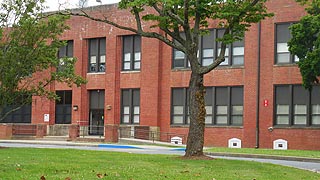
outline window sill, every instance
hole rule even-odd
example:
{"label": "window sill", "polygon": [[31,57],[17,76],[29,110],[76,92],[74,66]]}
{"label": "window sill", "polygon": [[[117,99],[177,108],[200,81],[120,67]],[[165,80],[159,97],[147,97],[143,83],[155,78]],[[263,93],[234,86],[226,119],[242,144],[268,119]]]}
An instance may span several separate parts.
{"label": "window sill", "polygon": [[[239,129],[243,129],[243,126],[241,125],[242,126],[238,125],[240,126],[232,125],[229,126],[225,125],[205,125],[205,128],[226,128]],[[181,125],[183,124],[179,125],[171,124],[170,127],[173,128],[189,128],[189,125]]]}
{"label": "window sill", "polygon": [[191,71],[191,68],[172,68],[172,72],[186,71]]}
{"label": "window sill", "polygon": [[[217,67],[213,70],[228,69],[244,69],[244,65],[240,65],[236,66],[237,65],[232,66],[226,65],[222,65]],[[191,69],[189,68],[172,68],[172,72],[187,71],[191,71]]]}
{"label": "window sill", "polygon": [[225,69],[244,69],[244,65],[236,65],[232,66],[226,65],[219,65],[219,66],[214,69],[214,70]]}
{"label": "window sill", "polygon": [[282,64],[274,64],[274,67],[296,67],[299,65],[295,63],[284,63]]}
{"label": "window sill", "polygon": [[294,125],[291,126],[287,125],[289,126],[283,125],[276,125],[272,128],[277,129],[303,129],[307,130],[318,129],[316,130],[320,129],[320,125],[314,126],[310,126]]}
{"label": "window sill", "polygon": [[209,128],[223,128],[238,129],[243,129],[243,125],[238,125],[240,126],[234,125],[228,125],[230,126],[226,125],[207,125],[204,127]]}
{"label": "window sill", "polygon": [[125,74],[134,73],[140,73],[142,71],[138,70],[132,70],[128,71],[121,71],[121,74]]}
{"label": "window sill", "polygon": [[118,126],[123,127],[129,127],[140,126],[140,124],[121,124]]}
{"label": "window sill", "polygon": [[105,72],[87,72],[87,75],[98,75],[105,74]]}

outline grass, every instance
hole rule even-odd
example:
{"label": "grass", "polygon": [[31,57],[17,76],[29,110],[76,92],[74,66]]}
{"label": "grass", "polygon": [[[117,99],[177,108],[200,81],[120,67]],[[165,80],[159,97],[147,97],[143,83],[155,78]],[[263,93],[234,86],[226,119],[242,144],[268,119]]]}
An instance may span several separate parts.
{"label": "grass", "polygon": [[283,156],[292,156],[296,157],[315,158],[320,158],[320,151],[316,151],[298,150],[279,150],[267,149],[263,149],[243,148],[239,148],[241,149],[233,148],[220,148],[217,147],[213,148],[209,148],[205,150],[206,152],[231,153],[250,154],[259,154],[264,155]]}
{"label": "grass", "polygon": [[123,180],[160,180],[164,179],[173,180],[229,180],[251,180],[255,179],[260,180],[280,180],[284,179],[297,180],[320,180],[320,174],[288,167],[274,165],[254,162],[241,161],[217,159],[213,160],[184,160],[175,156],[161,155],[147,155],[98,151],[73,150],[69,149],[43,149],[21,148],[2,148],[0,151],[0,180],[37,180],[42,179],[53,180],[57,179],[62,180],[84,180],[100,179]]}

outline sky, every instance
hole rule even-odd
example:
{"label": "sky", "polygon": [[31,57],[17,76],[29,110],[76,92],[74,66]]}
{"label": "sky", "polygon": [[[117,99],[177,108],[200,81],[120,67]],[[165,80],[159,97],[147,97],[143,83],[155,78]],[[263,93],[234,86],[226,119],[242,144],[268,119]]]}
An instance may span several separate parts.
{"label": "sky", "polygon": [[[54,11],[59,9],[59,4],[63,4],[62,5],[61,7],[66,8],[75,8],[79,7],[79,0],[46,0],[45,5],[49,7],[47,11]],[[110,4],[117,3],[121,0],[99,0],[102,2],[96,2],[96,0],[87,0],[88,2],[88,6],[94,6],[104,4]]]}

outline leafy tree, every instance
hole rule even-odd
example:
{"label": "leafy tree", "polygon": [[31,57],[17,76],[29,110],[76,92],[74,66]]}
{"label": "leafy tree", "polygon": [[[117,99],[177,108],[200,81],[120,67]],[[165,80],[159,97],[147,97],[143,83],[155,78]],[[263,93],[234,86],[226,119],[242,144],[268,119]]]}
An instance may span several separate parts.
{"label": "leafy tree", "polygon": [[306,11],[307,11],[307,15],[301,18],[299,22],[290,26],[292,37],[288,43],[289,47],[289,51],[293,54],[299,57],[298,67],[299,65],[301,76],[302,74],[303,83],[304,87],[310,90],[312,89],[312,84],[319,83],[320,69],[320,35],[319,37],[320,29],[320,0],[305,1],[307,0],[296,0],[307,6]]}
{"label": "leafy tree", "polygon": [[[190,124],[185,157],[196,156],[203,156],[205,117],[206,113],[204,100],[205,90],[203,83],[203,77],[225,60],[226,45],[242,39],[246,30],[249,28],[252,23],[256,23],[268,16],[273,15],[266,12],[265,4],[266,0],[121,0],[119,3],[119,9],[130,11],[136,22],[136,26],[134,27],[118,23],[111,17],[104,15],[90,15],[85,9],[66,12],[64,14],[86,17],[95,21],[103,22],[114,26],[121,29],[127,30],[148,38],[155,38],[178,50],[184,52],[191,66],[191,74],[189,86],[189,104]],[[213,63],[207,66],[201,66],[197,54],[199,47],[199,38],[207,33],[208,23],[214,21],[219,24],[219,28],[225,28],[224,36],[218,40],[222,42],[220,54]],[[155,28],[162,30],[158,33]],[[145,26],[149,24],[149,29]],[[147,11],[154,13],[145,13]]]}
{"label": "leafy tree", "polygon": [[[75,74],[74,67],[75,59],[71,58],[57,59],[57,53],[59,48],[65,45],[65,42],[59,41],[58,37],[67,29],[64,21],[69,18],[66,16],[45,14],[41,12],[46,8],[43,5],[44,0],[3,0],[0,6],[0,64],[0,122],[11,112],[17,110],[23,105],[31,102],[31,96],[44,96],[50,98],[56,98],[55,93],[46,87],[54,81],[60,82],[64,82],[71,86],[74,84],[79,85],[85,82],[83,78]],[[19,105],[9,111],[3,112],[4,108],[13,105]],[[62,71],[54,71],[62,62],[64,66]]]}

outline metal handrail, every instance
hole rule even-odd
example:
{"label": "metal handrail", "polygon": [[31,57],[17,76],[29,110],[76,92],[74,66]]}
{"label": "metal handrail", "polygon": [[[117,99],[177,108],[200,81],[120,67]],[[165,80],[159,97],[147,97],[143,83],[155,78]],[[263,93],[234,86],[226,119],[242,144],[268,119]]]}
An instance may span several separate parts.
{"label": "metal handrail", "polygon": [[169,132],[157,131],[148,130],[140,129],[129,129],[125,127],[120,127],[119,130],[119,138],[131,138],[136,139],[151,140],[152,142],[157,141],[171,142],[171,138],[177,136],[181,138],[183,142],[186,142],[186,139],[187,135],[185,134]]}

